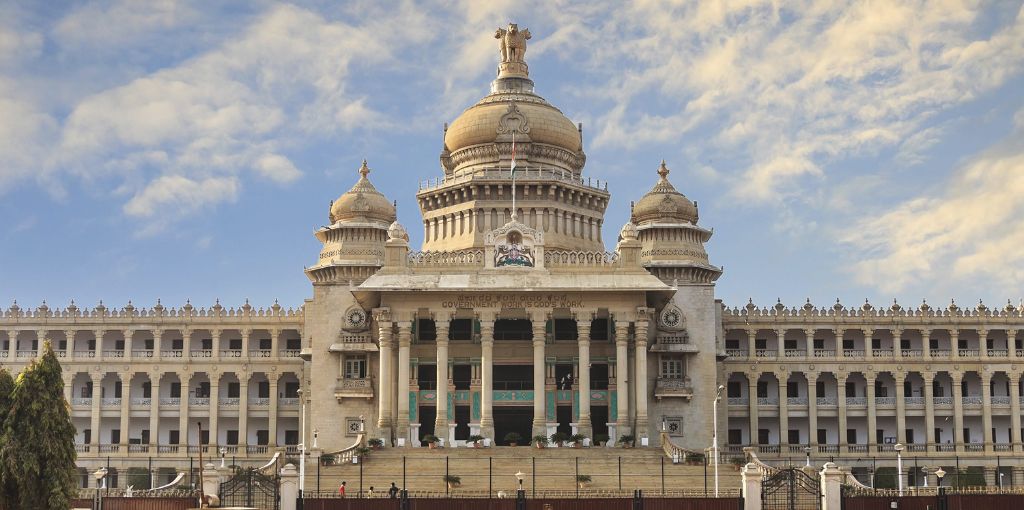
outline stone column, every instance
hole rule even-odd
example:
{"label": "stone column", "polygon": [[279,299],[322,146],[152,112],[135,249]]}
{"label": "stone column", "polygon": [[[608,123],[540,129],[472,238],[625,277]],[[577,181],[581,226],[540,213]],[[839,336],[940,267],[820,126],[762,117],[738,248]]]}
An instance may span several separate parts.
{"label": "stone column", "polygon": [[820,473],[820,482],[822,493],[822,510],[843,510],[842,500],[841,487],[846,476],[844,472],[838,468],[836,464],[828,461],[823,467]]}
{"label": "stone column", "polygon": [[789,428],[788,411],[788,400],[789,396],[788,389],[788,373],[782,371],[782,376],[775,375],[779,380],[779,442],[783,448],[780,453],[784,453],[789,450],[785,448],[788,444],[788,432]]}
{"label": "stone column", "polygon": [[[64,332],[67,343],[66,354],[65,353],[66,359],[70,360],[74,358],[74,340],[75,330],[65,330]],[[1012,343],[1012,336],[1010,341]]]}
{"label": "stone column", "polygon": [[396,437],[405,437],[410,446],[418,439],[410,437],[410,402],[409,398],[410,384],[410,350],[412,321],[399,321],[398,326],[398,340],[399,346],[398,350],[397,385],[398,410],[396,432]]}
{"label": "stone column", "polygon": [[270,331],[271,335],[271,360],[277,361],[279,358],[280,342],[280,338],[281,330],[275,328]]}
{"label": "stone column", "polygon": [[1016,360],[1017,355],[1016,350],[1016,339],[1017,329],[1007,329],[1007,345],[1008,355],[1011,360]]}
{"label": "stone column", "polygon": [[391,366],[393,342],[392,323],[389,318],[383,315],[377,317],[379,346],[378,365],[379,371],[377,397],[378,405],[378,414],[377,427],[381,436],[386,439],[390,439],[392,435],[391,404],[391,396],[393,392],[393,378],[391,374]]}
{"label": "stone column", "polygon": [[[533,435],[546,435],[546,418],[545,399],[546,395],[545,358],[545,333],[546,313],[533,313],[532,317],[533,373],[533,416],[532,431]],[[587,359],[585,363],[589,364],[589,340],[584,340],[584,333],[589,338],[589,322],[584,329],[579,329],[581,375],[580,382],[581,386],[580,395],[580,413],[579,428],[584,427],[584,419],[589,424],[589,399],[582,398],[588,394],[581,388],[585,381],[589,386],[589,370],[584,370],[584,351],[586,351]],[[583,378],[585,372],[587,379]],[[588,432],[581,433],[590,435]]]}
{"label": "stone column", "polygon": [[993,443],[992,424],[991,401],[991,373],[983,370],[981,374],[982,400],[983,438],[985,451],[990,454],[994,452]]}
{"label": "stone column", "polygon": [[1019,387],[1020,377],[1015,374],[1008,374],[1010,384],[1010,388],[1011,426],[1011,438],[1013,445],[1013,452],[1021,452],[1021,418],[1020,391]]}
{"label": "stone column", "polygon": [[903,373],[894,373],[896,404],[896,413],[897,441],[902,444],[906,444],[906,435],[905,431],[906,425],[905,396],[904,386],[906,377]]}
{"label": "stone column", "polygon": [[961,386],[963,374],[958,372],[951,372],[954,414],[954,442],[957,452],[964,451],[963,444],[963,415],[962,388]]}
{"label": "stone column", "polygon": [[[239,388],[238,420],[239,442],[240,445],[248,445],[248,401],[249,379],[249,374],[245,372],[240,373]],[[247,453],[247,448],[240,453]],[[243,339],[243,346],[247,344]]]}
{"label": "stone column", "polygon": [[278,407],[279,403],[278,398],[278,381],[276,376],[274,376],[269,379],[269,391],[270,395],[269,408],[269,447],[276,447],[278,439],[277,429],[278,415]]}
{"label": "stone column", "polygon": [[250,345],[250,341],[252,330],[253,329],[247,328],[240,330],[241,336],[242,346],[241,355],[242,359],[248,360],[249,355]]}
{"label": "stone column", "polygon": [[950,339],[950,346],[952,358],[956,359],[960,357],[959,346],[959,329],[949,329]]}
{"label": "stone column", "polygon": [[920,329],[922,340],[922,351],[924,359],[931,359],[930,342],[930,337],[931,329]]}
{"label": "stone column", "polygon": [[105,330],[99,329],[94,330],[95,341],[94,352],[94,357],[98,360],[102,359],[103,350],[102,347]]}
{"label": "stone column", "polygon": [[222,331],[219,329],[210,329],[211,339],[211,359],[216,360],[220,360],[221,346],[221,342],[220,342]]}
{"label": "stone column", "polygon": [[934,399],[933,394],[934,375],[929,373],[923,374],[924,382],[925,413],[926,423],[926,441],[929,445],[928,448],[933,448],[936,440],[934,431],[935,427]]}
{"label": "stone column", "polygon": [[16,357],[17,344],[17,340],[18,330],[14,329],[7,330],[8,340],[8,362],[10,363],[15,361]]}
{"label": "stone column", "polygon": [[163,330],[159,329],[152,329],[153,341],[153,348],[152,359],[156,361],[160,360],[162,356],[161,351],[162,338]]}
{"label": "stone column", "polygon": [[875,392],[875,379],[874,374],[864,374],[866,381],[867,418],[867,430],[868,438],[867,445],[875,444],[874,451],[878,451],[876,432],[877,428]]}
{"label": "stone column", "polygon": [[131,384],[130,377],[130,373],[118,373],[121,384],[121,404],[119,429],[121,429],[120,442],[126,453],[129,440],[130,415],[130,397],[131,399],[130,388]]}
{"label": "stone column", "polygon": [[873,328],[862,328],[862,331],[864,339],[865,359],[871,359],[873,356],[872,342],[873,332]]}
{"label": "stone column", "polygon": [[[189,401],[190,397],[189,393],[190,381],[193,374],[183,373],[179,373],[179,378],[181,389],[179,404],[179,443],[188,445],[190,421],[189,410]],[[274,415],[271,415],[270,422],[272,423],[276,421]]]}
{"label": "stone column", "polygon": [[777,359],[784,360],[786,356],[784,344],[785,342],[785,329],[776,329],[777,341]]}
{"label": "stone column", "polygon": [[297,505],[298,497],[298,472],[293,464],[286,464],[280,473],[280,490],[281,510],[295,510]]}
{"label": "stone column", "polygon": [[846,386],[848,378],[847,374],[838,372],[837,377],[838,422],[839,430],[838,444],[840,445],[840,453],[846,453],[848,444],[847,437],[848,422],[847,417]]}
{"label": "stone column", "polygon": [[980,356],[983,358],[989,358],[987,343],[988,331],[984,329],[978,329],[977,332],[979,340],[979,346]]}
{"label": "stone column", "polygon": [[92,445],[97,446],[100,442],[100,425],[102,390],[101,388],[103,373],[93,373],[91,376],[93,385],[92,390],[92,398],[91,407],[90,426],[92,433]]}
{"label": "stone column", "polygon": [[636,324],[635,354],[636,364],[635,376],[636,416],[636,429],[634,433],[638,438],[648,436],[648,368],[647,353],[648,327],[649,323],[645,312],[640,312]]}
{"label": "stone column", "polygon": [[817,436],[817,401],[818,395],[816,386],[818,374],[812,373],[807,373],[808,385],[808,426],[809,430],[808,439],[808,444],[813,447],[818,445]]}
{"label": "stone column", "polygon": [[748,359],[756,359],[756,341],[757,329],[747,329],[748,339]]}
{"label": "stone column", "polygon": [[620,436],[630,434],[629,417],[628,357],[628,323],[623,316],[620,321],[616,321],[615,325],[616,335],[616,382],[617,402],[616,433]]}
{"label": "stone column", "polygon": [[449,334],[450,320],[447,315],[438,314],[435,319],[436,337],[436,403],[435,436],[446,438],[446,444],[453,439],[448,434],[448,389],[449,384],[448,369],[449,362],[448,358]]}
{"label": "stone column", "polygon": [[903,329],[899,328],[895,328],[891,330],[893,339],[894,349],[894,358],[899,359],[903,359],[902,336]]}
{"label": "stone column", "polygon": [[583,319],[578,321],[577,325],[578,333],[578,371],[577,386],[579,397],[579,419],[577,427],[582,434],[590,436],[592,432],[591,407],[590,391],[591,387],[591,361],[590,354],[591,314],[587,312],[582,312]]}
{"label": "stone column", "polygon": [[750,445],[759,445],[759,413],[757,389],[759,373],[756,372],[747,374],[748,380],[748,395],[750,434]]}
{"label": "stone column", "polygon": [[151,454],[160,453],[156,450],[159,443],[159,424],[160,380],[161,373],[150,373],[150,380],[151,384],[150,389],[150,420],[149,424],[150,436],[149,445]]}
{"label": "stone column", "polygon": [[134,336],[135,330],[128,329],[123,331],[124,345],[124,351],[123,355],[126,360],[132,360],[132,351],[134,348]]}
{"label": "stone column", "polygon": [[814,358],[814,336],[816,329],[811,328],[805,329],[806,347],[805,345],[807,358],[812,359]]}
{"label": "stone column", "polygon": [[493,388],[493,343],[494,323],[492,318],[480,318],[481,340],[481,404],[480,435],[494,440],[494,428],[492,408]]}
{"label": "stone column", "polygon": [[219,385],[221,374],[217,373],[210,373],[210,387],[209,410],[209,418],[210,444],[215,445],[219,445]]}

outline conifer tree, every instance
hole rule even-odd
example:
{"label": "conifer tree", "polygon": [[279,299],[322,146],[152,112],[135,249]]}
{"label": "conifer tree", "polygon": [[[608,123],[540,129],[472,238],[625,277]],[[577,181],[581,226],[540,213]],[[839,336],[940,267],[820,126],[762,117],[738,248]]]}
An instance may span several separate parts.
{"label": "conifer tree", "polygon": [[60,365],[49,342],[44,344],[44,355],[30,364],[16,379],[8,413],[0,433],[0,465],[5,477],[11,479],[17,492],[17,502],[9,501],[9,507],[48,510],[65,510],[76,493],[74,472],[76,455],[74,445],[75,429],[70,417],[69,405],[65,399]]}
{"label": "conifer tree", "polygon": [[[14,387],[14,380],[10,374],[6,369],[0,368],[0,435],[2,435],[3,426],[9,413],[12,395]],[[6,510],[16,506],[17,499],[17,492],[15,488],[13,479],[9,476],[3,466],[0,466],[0,510]]]}

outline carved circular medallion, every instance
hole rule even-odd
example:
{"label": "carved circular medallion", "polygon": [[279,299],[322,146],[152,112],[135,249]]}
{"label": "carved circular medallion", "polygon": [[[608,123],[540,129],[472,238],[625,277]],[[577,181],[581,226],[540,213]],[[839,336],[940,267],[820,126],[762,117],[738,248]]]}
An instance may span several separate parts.
{"label": "carved circular medallion", "polygon": [[345,316],[346,325],[351,328],[361,327],[365,324],[367,317],[366,313],[364,310],[357,308],[352,308]]}
{"label": "carved circular medallion", "polygon": [[681,314],[678,309],[674,308],[668,308],[663,312],[662,317],[662,321],[664,325],[671,328],[678,327],[681,320]]}

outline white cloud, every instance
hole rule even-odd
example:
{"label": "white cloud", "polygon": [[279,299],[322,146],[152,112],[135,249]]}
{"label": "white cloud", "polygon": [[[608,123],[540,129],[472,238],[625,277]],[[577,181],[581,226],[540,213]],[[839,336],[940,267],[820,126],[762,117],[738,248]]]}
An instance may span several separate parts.
{"label": "white cloud", "polygon": [[301,173],[290,160],[282,156],[275,154],[266,154],[256,161],[254,166],[259,174],[268,179],[281,183],[286,183],[291,182],[301,177]]}
{"label": "white cloud", "polygon": [[1020,199],[1024,194],[1024,146],[1017,141],[993,149],[972,161],[941,187],[904,202],[888,212],[860,221],[841,240],[852,250],[854,275],[859,282],[891,293],[932,283],[937,273],[955,282],[984,282],[988,289],[1015,296],[1024,285],[1024,253],[1018,248],[1024,245],[1024,203]]}
{"label": "white cloud", "polygon": [[180,213],[186,214],[196,212],[206,207],[225,201],[231,202],[236,200],[240,185],[237,177],[211,177],[199,180],[195,180],[179,175],[167,175],[155,179],[126,203],[123,208],[128,215],[145,218],[156,218],[162,223],[173,221],[173,215]]}
{"label": "white cloud", "polygon": [[84,4],[70,12],[57,22],[53,30],[54,37],[64,46],[80,49],[84,46],[91,48],[112,49],[119,45],[156,32],[170,29],[185,23],[195,21],[198,14],[187,2],[176,0],[148,0],[143,2],[128,0],[115,0],[108,2],[97,2]]}

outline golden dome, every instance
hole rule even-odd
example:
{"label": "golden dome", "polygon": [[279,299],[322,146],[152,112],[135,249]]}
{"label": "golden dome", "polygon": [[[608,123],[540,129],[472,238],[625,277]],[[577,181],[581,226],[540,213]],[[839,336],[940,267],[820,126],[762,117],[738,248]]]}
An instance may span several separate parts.
{"label": "golden dome", "polygon": [[514,131],[518,140],[538,144],[543,144],[562,148],[574,153],[581,150],[580,133],[578,127],[559,110],[537,95],[523,92],[503,90],[490,94],[465,111],[449,125],[444,138],[446,149],[451,152],[476,145],[495,143],[500,135],[508,131]]}
{"label": "golden dome", "polygon": [[331,224],[345,220],[378,221],[388,225],[396,220],[396,207],[374,187],[367,177],[370,171],[364,159],[359,170],[360,178],[352,188],[332,203],[329,217]]}
{"label": "golden dome", "polygon": [[683,221],[696,225],[698,220],[698,211],[696,205],[673,187],[667,177],[670,172],[663,159],[658,170],[659,180],[653,188],[634,205],[632,213],[632,222],[638,225],[645,222],[658,221]]}

